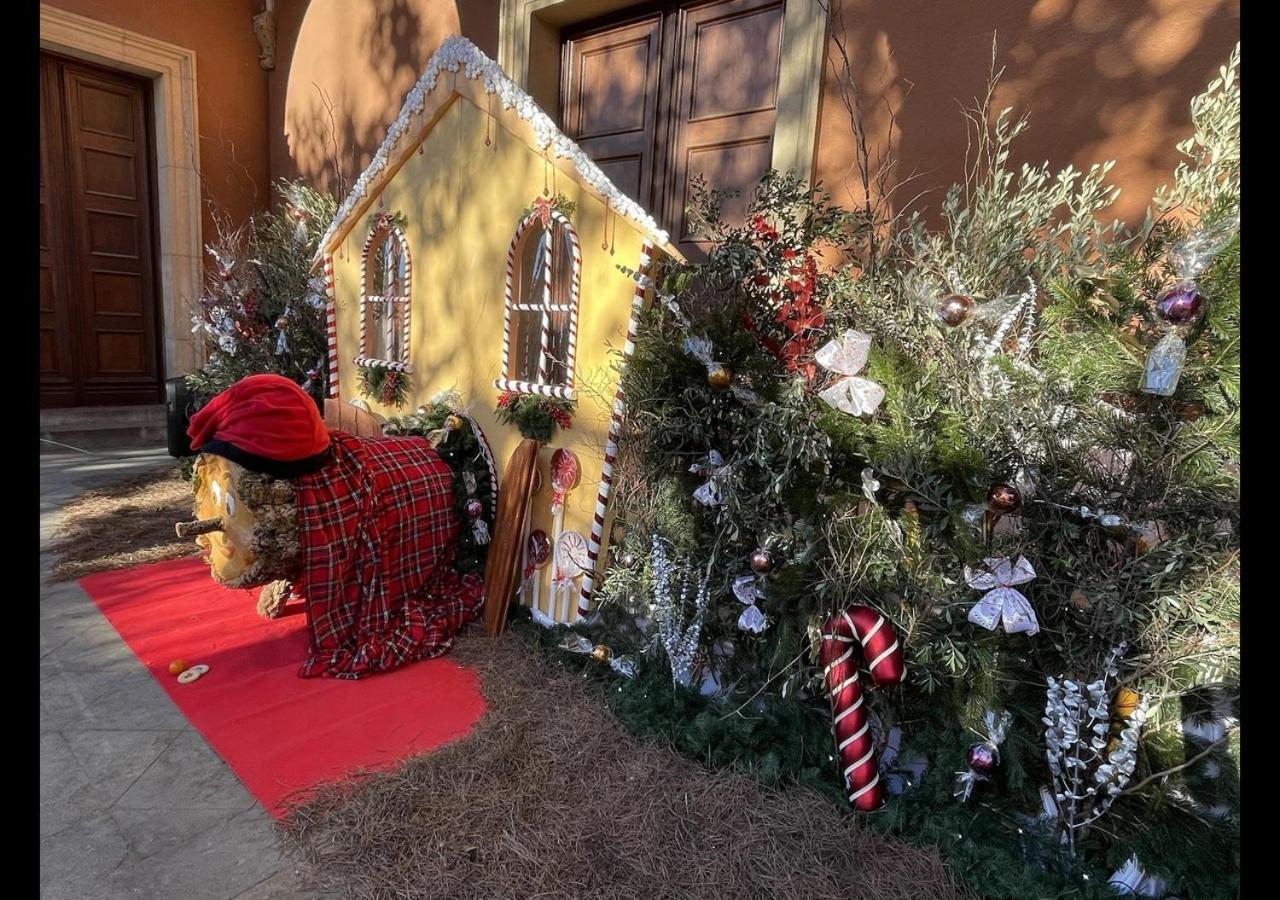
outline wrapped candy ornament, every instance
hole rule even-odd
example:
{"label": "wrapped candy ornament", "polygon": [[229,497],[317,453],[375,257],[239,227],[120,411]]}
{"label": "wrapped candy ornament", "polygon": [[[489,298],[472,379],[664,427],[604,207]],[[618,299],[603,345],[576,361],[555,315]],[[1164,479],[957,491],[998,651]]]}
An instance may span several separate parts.
{"label": "wrapped candy ornament", "polygon": [[601,644],[594,644],[581,634],[570,632],[559,645],[560,649],[570,652],[588,655],[597,663],[606,664],[617,674],[627,678],[633,678],[636,672],[635,661],[627,655],[615,656],[608,646]]}
{"label": "wrapped candy ornament", "polygon": [[998,717],[995,712],[990,710],[985,713],[986,739],[969,747],[967,755],[968,770],[956,773],[954,795],[963,802],[967,801],[977,781],[987,780],[1000,762],[999,745],[1003,742],[1011,720],[1011,714],[1004,710]]}
{"label": "wrapped candy ornament", "polygon": [[1155,302],[1155,313],[1168,326],[1168,330],[1152,349],[1147,359],[1142,386],[1143,392],[1161,396],[1171,396],[1176,390],[1186,359],[1185,334],[1203,315],[1207,300],[1194,280],[1230,242],[1239,224],[1239,216],[1235,214],[1193,234],[1169,251],[1169,261],[1178,276],[1178,281],[1163,290]]}

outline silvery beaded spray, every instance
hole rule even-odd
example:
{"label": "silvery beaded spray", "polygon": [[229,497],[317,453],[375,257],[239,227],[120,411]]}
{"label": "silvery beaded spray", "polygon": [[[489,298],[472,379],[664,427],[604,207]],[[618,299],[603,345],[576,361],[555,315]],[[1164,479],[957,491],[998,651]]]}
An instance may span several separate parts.
{"label": "silvery beaded spray", "polygon": [[1186,358],[1185,335],[1203,314],[1207,301],[1194,280],[1231,241],[1239,225],[1239,214],[1235,213],[1193,234],[1173,247],[1169,254],[1169,261],[1178,277],[1177,281],[1162,291],[1155,303],[1155,313],[1167,326],[1166,333],[1151,351],[1147,359],[1142,386],[1144,392],[1160,396],[1170,396],[1175,392]]}
{"label": "silvery beaded spray", "polygon": [[[669,558],[662,539],[655,534],[652,539],[652,564],[654,580],[653,616],[659,639],[669,658],[673,682],[686,686],[690,683],[693,664],[710,595],[707,576],[703,575],[695,585],[679,570],[679,566]],[[686,625],[686,609],[692,600],[694,610],[691,618]],[[680,581],[678,596],[673,582]]]}
{"label": "silvery beaded spray", "polygon": [[1117,678],[1120,660],[1127,646],[1122,642],[1111,651],[1105,664],[1103,677],[1085,684],[1073,679],[1047,677],[1046,707],[1044,716],[1047,763],[1051,773],[1057,814],[1067,844],[1074,854],[1076,838],[1105,813],[1130,780],[1136,765],[1139,734],[1149,712],[1149,698],[1144,696],[1126,720],[1118,740],[1108,747],[1111,728],[1108,682]]}

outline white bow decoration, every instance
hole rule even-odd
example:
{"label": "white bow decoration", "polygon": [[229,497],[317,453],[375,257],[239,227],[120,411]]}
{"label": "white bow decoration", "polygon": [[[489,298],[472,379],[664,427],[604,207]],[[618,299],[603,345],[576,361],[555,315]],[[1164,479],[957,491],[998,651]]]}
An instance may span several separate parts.
{"label": "white bow decoration", "polygon": [[986,558],[985,562],[989,572],[976,572],[965,566],[965,582],[974,589],[987,592],[968,612],[968,621],[993,632],[1002,623],[1006,633],[1025,633],[1031,636],[1039,631],[1039,624],[1028,599],[1013,585],[1025,584],[1037,577],[1033,567],[1025,558],[1020,556],[1015,564],[1007,558]]}
{"label": "white bow decoration", "polygon": [[815,353],[815,361],[826,369],[843,377],[818,394],[828,405],[855,416],[872,415],[885,397],[884,389],[874,382],[857,376],[866,365],[872,338],[869,334],[850,329],[826,344]]}
{"label": "white bow decoration", "polygon": [[738,620],[738,626],[741,630],[754,634],[758,634],[764,631],[769,625],[768,619],[756,605],[756,601],[764,599],[765,595],[759,586],[759,578],[754,575],[741,575],[734,580],[733,591],[738,600],[746,605]]}
{"label": "white bow decoration", "polygon": [[724,490],[733,467],[725,465],[722,455],[714,449],[709,451],[706,462],[691,465],[689,471],[694,474],[701,474],[707,476],[707,481],[693,492],[693,498],[703,505],[713,507],[724,504]]}

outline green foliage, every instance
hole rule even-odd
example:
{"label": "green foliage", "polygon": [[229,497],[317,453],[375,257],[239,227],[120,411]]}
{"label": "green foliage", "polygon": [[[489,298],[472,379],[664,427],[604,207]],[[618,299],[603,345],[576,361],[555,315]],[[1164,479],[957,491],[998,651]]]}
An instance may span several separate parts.
{"label": "green foliage", "polygon": [[550,441],[556,427],[568,430],[571,426],[571,417],[576,404],[566,399],[507,391],[500,395],[495,414],[503,424],[514,425],[525,438],[532,439],[544,444]]}
{"label": "green foliage", "polygon": [[206,270],[204,291],[195,303],[194,330],[203,336],[207,363],[187,376],[188,385],[198,395],[208,399],[247,375],[270,372],[291,378],[318,400],[327,394],[327,340],[325,324],[326,295],[322,275],[310,271],[318,242],[336,212],[336,199],[297,182],[279,181],[275,185],[281,205],[234,228],[215,212],[217,238],[205,248],[211,260]]}
{"label": "green foliage", "polygon": [[364,364],[359,367],[360,391],[367,398],[386,405],[396,407],[402,406],[406,400],[409,388],[409,376],[405,373],[375,364]]}
{"label": "green foliage", "polygon": [[[1205,317],[1187,330],[1188,357],[1174,397],[1140,392],[1146,356],[1167,327],[1153,314],[1156,297],[1177,276],[1169,254],[1186,239],[1238,210],[1238,53],[1193,108],[1197,129],[1159,213],[1134,233],[1099,219],[1116,194],[1105,180],[1110,164],[1053,173],[1046,166],[1009,169],[1010,147],[1025,122],[979,110],[976,166],[944,199],[940,229],[915,216],[896,226],[873,272],[844,267],[808,275],[807,260],[865,238],[866,223],[792,177],[771,174],[759,186],[741,226],[722,221],[714,191],[695,196],[692,218],[714,243],[702,265],[667,264],[654,274],[659,300],[645,311],[623,385],[628,401],[613,508],[624,535],[603,581],[588,637],[640,661],[635,681],[618,682],[601,666],[592,670],[620,719],[704,762],[813,785],[842,803],[814,651],[814,631],[827,616],[856,602],[883,611],[903,641],[907,684],[868,694],[880,733],[900,727],[904,748],[928,762],[923,781],[870,820],[875,826],[943,847],[959,874],[988,897],[1105,896],[1105,879],[1132,854],[1182,898],[1233,897],[1238,883],[1238,760],[1239,596],[1239,239],[1233,239],[1195,279],[1208,300]],[[1093,680],[1122,642],[1121,682],[1155,701],[1128,792],[1066,852],[1055,817],[1041,818],[1041,787],[1050,784],[1044,743],[1045,677]],[[654,534],[667,540],[688,568],[708,574],[711,596],[691,689],[675,686],[652,630],[653,575],[647,552]],[[1030,559],[1037,577],[1022,588],[1039,618],[1038,635],[987,632],[966,619],[980,593],[967,585],[964,571],[991,556]],[[856,418],[827,406],[816,394],[836,377],[814,366],[814,350],[850,326],[875,336],[864,376],[885,388],[885,399],[874,415]],[[1013,715],[1000,769],[963,804],[950,791],[986,710]],[[771,549],[779,564],[763,581],[769,628],[758,636],[740,631],[733,585],[759,546]],[[987,518],[981,508],[991,485],[1020,480],[1033,482],[1018,516]],[[971,293],[978,305],[961,327],[944,328],[933,311],[940,295]],[[692,495],[714,476],[723,502],[705,506]],[[1205,719],[1206,741],[1183,737],[1191,715]],[[708,383],[709,370],[730,369],[732,387]],[[723,469],[707,472],[712,450],[723,457]]]}

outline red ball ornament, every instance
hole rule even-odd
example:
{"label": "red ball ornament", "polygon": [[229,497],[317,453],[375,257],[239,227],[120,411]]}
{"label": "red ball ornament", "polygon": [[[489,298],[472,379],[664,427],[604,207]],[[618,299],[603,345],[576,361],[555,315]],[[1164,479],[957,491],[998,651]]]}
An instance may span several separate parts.
{"label": "red ball ornament", "polygon": [[1189,281],[1180,281],[1164,290],[1157,299],[1155,307],[1156,314],[1164,321],[1175,326],[1191,324],[1197,320],[1203,312],[1206,299],[1195,284]]}
{"label": "red ball ornament", "polygon": [[1008,515],[1017,511],[1021,505],[1021,496],[1016,488],[1008,484],[996,483],[991,486],[987,494],[986,505],[991,512],[1001,515]]}
{"label": "red ball ornament", "polygon": [[472,519],[478,519],[483,513],[483,503],[479,500],[474,498],[467,501],[465,509],[467,516]]}
{"label": "red ball ornament", "polygon": [[952,294],[943,298],[936,309],[936,313],[940,321],[949,327],[956,327],[960,325],[967,319],[976,303],[972,297],[961,294]]}
{"label": "red ball ornament", "polygon": [[986,743],[978,743],[971,746],[968,751],[967,760],[969,767],[978,774],[988,775],[999,765],[999,754],[996,748]]}

